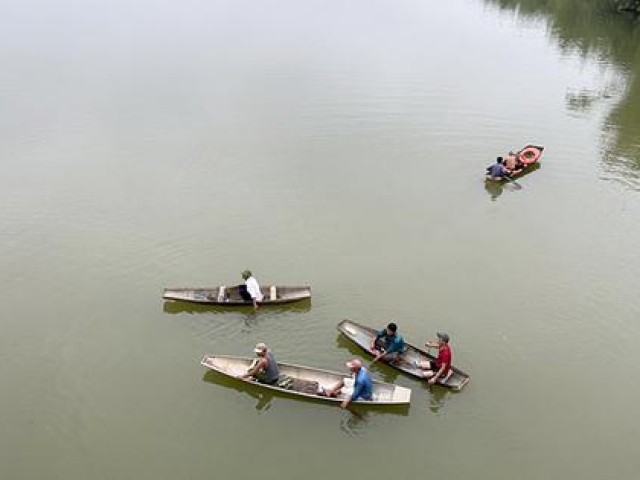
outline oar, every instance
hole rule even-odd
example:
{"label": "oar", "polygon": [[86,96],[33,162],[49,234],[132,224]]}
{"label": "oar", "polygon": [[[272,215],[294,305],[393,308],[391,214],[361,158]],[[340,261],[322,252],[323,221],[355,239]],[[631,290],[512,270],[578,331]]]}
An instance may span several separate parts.
{"label": "oar", "polygon": [[351,414],[355,416],[360,420],[364,420],[364,416],[352,408],[351,404],[346,407],[346,410],[350,412]]}
{"label": "oar", "polygon": [[375,356],[374,360],[371,362],[370,367],[373,365],[381,358],[385,355],[385,354],[384,350],[383,352]]}
{"label": "oar", "polygon": [[505,175],[505,176],[501,178],[504,178],[509,182],[516,186],[520,189],[523,187],[513,179],[508,176]]}

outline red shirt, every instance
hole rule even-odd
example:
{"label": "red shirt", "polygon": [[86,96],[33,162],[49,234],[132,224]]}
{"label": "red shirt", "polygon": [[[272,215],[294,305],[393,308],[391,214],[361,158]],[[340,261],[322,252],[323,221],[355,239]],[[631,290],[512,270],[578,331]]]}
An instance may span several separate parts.
{"label": "red shirt", "polygon": [[442,367],[443,363],[447,365],[442,375],[446,375],[449,371],[451,367],[451,350],[448,344],[445,344],[439,349],[438,356],[435,363],[438,370]]}

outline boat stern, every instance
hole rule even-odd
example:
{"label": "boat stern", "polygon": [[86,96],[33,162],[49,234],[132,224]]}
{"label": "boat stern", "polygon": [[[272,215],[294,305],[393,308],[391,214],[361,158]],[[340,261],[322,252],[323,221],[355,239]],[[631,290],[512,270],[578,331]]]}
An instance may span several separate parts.
{"label": "boat stern", "polygon": [[393,393],[393,403],[402,404],[409,404],[411,397],[411,389],[404,387],[396,386]]}
{"label": "boat stern", "polygon": [[178,289],[165,288],[163,294],[162,298],[166,300],[184,301],[189,300],[191,296],[189,292],[177,290]]}

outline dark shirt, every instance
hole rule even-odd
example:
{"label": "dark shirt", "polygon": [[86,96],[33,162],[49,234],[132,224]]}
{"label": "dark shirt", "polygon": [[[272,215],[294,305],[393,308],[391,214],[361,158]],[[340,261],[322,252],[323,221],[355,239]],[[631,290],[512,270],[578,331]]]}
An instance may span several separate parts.
{"label": "dark shirt", "polygon": [[496,178],[500,178],[505,176],[507,175],[507,171],[505,167],[501,164],[495,163],[497,164],[492,165],[488,170],[488,174],[492,177]]}
{"label": "dark shirt", "polygon": [[277,362],[273,354],[268,350],[266,354],[267,363],[266,367],[255,376],[258,381],[262,383],[272,384],[278,380],[279,376],[279,371],[278,367]]}
{"label": "dark shirt", "polygon": [[384,343],[384,349],[386,354],[403,353],[405,345],[402,336],[396,334],[388,336],[385,328],[376,332],[376,337]]}

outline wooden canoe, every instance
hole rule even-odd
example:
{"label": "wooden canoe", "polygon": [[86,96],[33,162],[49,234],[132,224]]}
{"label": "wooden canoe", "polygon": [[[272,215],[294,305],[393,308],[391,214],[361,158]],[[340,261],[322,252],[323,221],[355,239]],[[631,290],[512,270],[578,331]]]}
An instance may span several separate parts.
{"label": "wooden canoe", "polygon": [[[165,288],[163,298],[167,300],[171,300],[204,304],[231,306],[246,306],[251,305],[251,302],[247,302],[241,298],[237,285],[228,287],[224,286],[206,287]],[[264,297],[259,305],[281,304],[293,302],[311,298],[311,288],[307,286],[269,286],[261,286],[261,291]]]}
{"label": "wooden canoe", "polygon": [[[533,145],[527,145],[515,153],[524,165],[521,171],[509,177],[509,179],[516,179],[533,171],[540,167],[540,159],[545,147]],[[507,178],[499,179],[492,179],[487,176],[487,181],[493,181],[498,183],[507,182]]]}
{"label": "wooden canoe", "polygon": [[[350,392],[349,385],[353,383],[347,373],[339,373],[315,368],[283,363],[278,363],[281,381],[274,385],[265,384],[254,381],[236,378],[240,375],[245,374],[254,360],[250,358],[218,355],[206,355],[200,363],[207,368],[226,376],[260,387],[285,393],[290,395],[330,402],[342,402]],[[373,401],[357,400],[352,404],[371,405],[405,405],[410,403],[411,389],[373,380]],[[326,389],[332,388],[339,380],[345,380],[345,386],[341,395],[335,398],[318,395],[317,391],[320,386]],[[288,379],[292,379],[292,385],[288,389],[277,385]]]}
{"label": "wooden canoe", "polygon": [[[338,324],[337,329],[347,337],[367,352],[376,334],[376,330],[372,328],[362,325],[350,320],[344,320]],[[435,361],[435,357],[427,352],[417,348],[409,344],[405,344],[406,348],[403,358],[403,362],[399,365],[389,365],[403,372],[426,381],[422,374],[422,370],[415,366],[415,361]],[[445,381],[438,381],[438,384],[457,391],[462,389],[470,380],[470,376],[455,367],[452,367],[452,372]]]}

